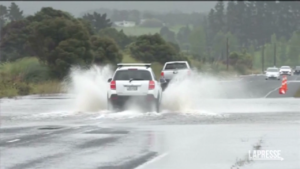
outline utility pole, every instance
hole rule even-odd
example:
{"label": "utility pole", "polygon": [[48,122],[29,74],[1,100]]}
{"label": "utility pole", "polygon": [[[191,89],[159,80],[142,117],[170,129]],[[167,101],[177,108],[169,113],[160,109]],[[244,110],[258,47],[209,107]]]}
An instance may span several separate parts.
{"label": "utility pole", "polygon": [[274,66],[276,66],[276,43],[274,43]]}
{"label": "utility pole", "polygon": [[226,39],[226,68],[228,72],[228,67],[229,63],[228,58],[228,53],[229,49],[227,48],[229,48],[228,41],[228,36]]}
{"label": "utility pole", "polygon": [[262,71],[264,74],[264,49],[265,45],[263,45],[262,48],[262,61],[261,59],[262,63]]}

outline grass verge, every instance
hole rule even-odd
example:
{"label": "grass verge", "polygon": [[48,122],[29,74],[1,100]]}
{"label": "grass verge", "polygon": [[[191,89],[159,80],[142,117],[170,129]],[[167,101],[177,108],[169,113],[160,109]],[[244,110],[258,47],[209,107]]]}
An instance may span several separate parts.
{"label": "grass verge", "polygon": [[296,93],[295,93],[294,97],[299,98],[300,98],[300,87]]}
{"label": "grass verge", "polygon": [[0,98],[7,97],[12,97],[25,95],[36,94],[44,94],[59,93],[61,90],[61,82],[57,81],[50,80],[48,68],[39,62],[37,58],[33,57],[26,58],[20,59],[14,62],[5,62],[0,64]]}
{"label": "grass verge", "polygon": [[46,94],[50,94],[61,93],[61,83],[57,81],[49,81],[37,83],[8,83],[5,85],[4,86],[2,80],[0,86],[0,98],[4,98],[5,97],[10,98],[18,96],[30,95],[37,94],[43,95]]}

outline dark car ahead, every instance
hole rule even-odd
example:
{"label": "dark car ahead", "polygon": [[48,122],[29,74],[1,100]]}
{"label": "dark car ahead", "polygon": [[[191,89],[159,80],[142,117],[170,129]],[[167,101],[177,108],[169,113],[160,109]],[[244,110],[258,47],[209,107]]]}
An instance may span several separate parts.
{"label": "dark car ahead", "polygon": [[299,75],[300,73],[300,66],[296,66],[294,71],[294,75]]}

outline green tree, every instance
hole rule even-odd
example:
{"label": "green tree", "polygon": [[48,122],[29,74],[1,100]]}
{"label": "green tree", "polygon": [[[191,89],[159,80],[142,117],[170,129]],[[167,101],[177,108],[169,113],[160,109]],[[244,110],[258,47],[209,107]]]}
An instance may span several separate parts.
{"label": "green tree", "polygon": [[212,50],[211,54],[212,52],[212,57],[215,59],[220,59],[224,60],[226,55],[226,35],[222,32],[220,32],[222,31],[218,32],[215,36],[213,40]]}
{"label": "green tree", "polygon": [[216,14],[214,9],[211,9],[208,15],[208,20],[209,24],[210,32],[211,35],[215,35],[218,31],[216,18]]}
{"label": "green tree", "polygon": [[109,63],[112,64],[116,64],[122,61],[123,56],[122,55],[120,52],[116,43],[114,40],[108,37],[91,36],[91,42],[94,58],[93,62],[97,64],[105,64]]}
{"label": "green tree", "polygon": [[300,34],[298,34],[295,32],[294,31],[293,35],[289,41],[289,47],[288,56],[291,63],[293,63],[293,65],[300,62],[300,50],[299,46],[300,42]]}
{"label": "green tree", "polygon": [[288,44],[286,43],[288,43],[284,37],[282,37],[279,42],[279,47],[277,48],[280,50],[276,53],[278,53],[278,57],[280,61],[280,62],[282,65],[286,63],[288,58],[287,55],[287,50]]}
{"label": "green tree", "polygon": [[179,54],[173,46],[165,41],[164,40],[159,34],[155,34],[153,35],[142,35],[138,37],[136,41],[131,44],[129,48],[131,55],[136,59],[140,61],[147,62],[158,62],[162,64],[166,63],[164,62],[175,60],[182,59]]}
{"label": "green tree", "polygon": [[229,50],[232,51],[238,51],[240,47],[239,44],[238,38],[230,32],[229,31],[226,35],[226,36],[228,39]]}
{"label": "green tree", "polygon": [[8,11],[6,6],[0,5],[0,30],[1,30],[3,26],[4,28],[4,24],[5,25],[7,21],[7,17]]}
{"label": "green tree", "polygon": [[253,56],[248,53],[244,52],[234,52],[229,55],[229,65],[233,66],[239,73],[244,74],[246,73],[247,69],[252,69],[253,63]]}
{"label": "green tree", "polygon": [[169,28],[165,26],[160,29],[160,34],[166,41],[174,43],[177,43],[175,36],[175,33],[173,31],[169,30]]}
{"label": "green tree", "polygon": [[217,31],[221,31],[225,32],[226,30],[225,14],[224,6],[224,2],[222,0],[218,0],[218,1],[215,6],[215,22],[217,30]]}
{"label": "green tree", "polygon": [[112,21],[111,23],[110,19],[107,19],[107,15],[106,14],[102,14],[102,15],[98,13],[94,12],[93,14],[86,14],[83,16],[83,20],[84,19],[90,22],[95,31],[97,32],[102,29],[109,27],[113,26],[112,25]]}
{"label": "green tree", "polygon": [[33,25],[32,26],[34,30],[34,34],[31,34],[29,41],[31,46],[32,52],[33,50],[36,57],[37,55],[43,63],[47,64],[51,71],[54,77],[62,78],[68,73],[69,69],[72,65],[85,65],[90,64],[93,60],[93,56],[91,52],[90,36],[87,28],[80,21],[76,20],[70,20],[65,18],[59,17],[49,19],[45,19]]}
{"label": "green tree", "polygon": [[[190,38],[191,52],[197,56],[201,56],[206,54],[206,38],[204,30],[201,26],[198,27],[193,29],[190,35]],[[200,59],[199,57],[198,59]]]}
{"label": "green tree", "polygon": [[18,6],[19,5],[16,5],[13,1],[10,6],[8,12],[9,10],[8,17],[10,20],[11,21],[16,21],[20,20],[24,18],[23,13]]}
{"label": "green tree", "polygon": [[1,55],[2,55],[0,59],[2,61],[14,61],[23,57],[30,56],[31,56],[32,53],[29,46],[29,42],[28,39],[32,31],[33,31],[31,27],[29,27],[30,22],[27,20],[20,20],[18,21],[14,21],[9,23],[2,28],[1,33],[1,38],[0,45]]}
{"label": "green tree", "polygon": [[237,14],[236,3],[233,1],[229,1],[227,2],[226,17],[226,22],[227,26],[226,27],[228,32],[231,32],[235,34],[236,32],[236,21],[238,16]]}
{"label": "green tree", "polygon": [[187,24],[185,27],[181,27],[177,34],[177,39],[181,47],[181,49],[183,49],[188,50],[189,48],[189,39],[191,31],[191,30]]}
{"label": "green tree", "polygon": [[132,43],[132,38],[128,37],[123,31],[124,30],[121,30],[119,31],[114,28],[105,28],[99,31],[99,36],[102,37],[109,37],[113,39],[118,45],[121,49],[125,49],[125,48],[128,44]]}

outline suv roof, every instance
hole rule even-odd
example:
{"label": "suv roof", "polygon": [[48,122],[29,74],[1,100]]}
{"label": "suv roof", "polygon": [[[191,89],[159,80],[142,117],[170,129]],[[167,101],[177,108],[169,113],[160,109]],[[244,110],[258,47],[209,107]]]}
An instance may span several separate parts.
{"label": "suv roof", "polygon": [[177,63],[187,63],[188,65],[188,62],[186,61],[173,61],[169,62],[164,63],[166,64]]}
{"label": "suv roof", "polygon": [[151,63],[120,63],[116,65],[118,66],[117,70],[121,70],[134,69],[148,70],[152,70],[151,67]]}

